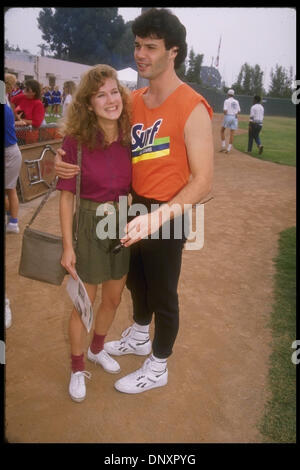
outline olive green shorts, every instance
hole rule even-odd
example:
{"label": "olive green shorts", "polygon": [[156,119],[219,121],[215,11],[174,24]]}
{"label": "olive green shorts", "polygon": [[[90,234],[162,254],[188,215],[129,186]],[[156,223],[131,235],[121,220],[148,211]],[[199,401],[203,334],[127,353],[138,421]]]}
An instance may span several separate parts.
{"label": "olive green shorts", "polygon": [[[75,245],[76,261],[76,270],[82,281],[91,284],[99,284],[105,281],[112,280],[118,280],[128,273],[129,267],[130,248],[123,248],[116,254],[112,253],[112,249],[119,243],[118,233],[119,227],[118,218],[119,220],[119,211],[116,203],[114,203],[115,209],[115,214],[96,216],[96,209],[102,203],[97,203],[92,201],[81,199],[80,201],[78,235]],[[116,238],[99,238],[99,229],[96,231],[98,223],[106,217],[106,221],[110,220],[112,228],[116,220]],[[73,222],[73,234],[75,229],[75,216]]]}

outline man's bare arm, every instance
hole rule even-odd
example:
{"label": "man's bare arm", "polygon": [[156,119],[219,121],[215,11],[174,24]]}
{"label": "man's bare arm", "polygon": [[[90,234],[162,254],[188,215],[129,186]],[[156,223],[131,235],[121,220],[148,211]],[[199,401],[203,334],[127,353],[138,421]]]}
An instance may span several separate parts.
{"label": "man's bare arm", "polygon": [[[201,202],[210,191],[212,187],[213,169],[213,157],[214,153],[211,121],[207,111],[203,104],[199,104],[192,112],[186,124],[184,131],[185,141],[192,178],[182,190],[177,194],[167,203],[162,205],[154,212],[134,218],[127,226],[127,235],[123,237],[121,241],[125,246],[129,246],[148,235],[155,232],[164,222],[181,214],[184,212],[184,206]],[[173,206],[174,210],[170,211],[170,206]]]}
{"label": "man's bare arm", "polygon": [[80,171],[80,167],[77,165],[72,164],[64,162],[63,162],[62,158],[65,154],[65,152],[63,149],[59,148],[56,153],[54,163],[55,175],[63,179],[69,179],[77,175]]}
{"label": "man's bare arm", "polygon": [[213,162],[214,152],[212,132],[211,120],[205,107],[201,102],[192,112],[186,124],[184,133],[189,165],[190,167],[192,178],[183,189],[168,202],[169,206],[176,204],[183,210],[185,204],[194,204],[200,202],[205,198],[212,188],[213,170]]}

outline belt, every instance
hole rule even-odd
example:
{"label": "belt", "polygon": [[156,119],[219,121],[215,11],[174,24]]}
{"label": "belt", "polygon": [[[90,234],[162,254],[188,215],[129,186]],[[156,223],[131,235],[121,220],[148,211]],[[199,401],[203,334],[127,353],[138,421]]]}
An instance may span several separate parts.
{"label": "belt", "polygon": [[110,205],[114,205],[115,210],[119,210],[119,202],[115,201],[111,201],[99,202],[80,198],[80,207],[84,208],[85,209],[92,210],[96,211],[97,209],[100,205],[104,206],[104,215],[106,215],[114,213],[114,211],[110,210],[112,209],[106,206]]}

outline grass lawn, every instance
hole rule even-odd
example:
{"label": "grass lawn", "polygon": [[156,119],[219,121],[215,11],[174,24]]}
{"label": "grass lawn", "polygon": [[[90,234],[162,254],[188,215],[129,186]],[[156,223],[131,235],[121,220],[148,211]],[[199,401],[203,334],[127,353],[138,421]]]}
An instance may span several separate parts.
{"label": "grass lawn", "polygon": [[259,427],[266,442],[296,443],[296,366],[291,359],[293,352],[292,344],[296,339],[296,227],[292,227],[280,233],[278,257],[274,260],[276,265],[275,286],[275,301],[271,317],[270,324],[272,331],[272,353],[270,357],[269,383],[271,396],[266,406],[265,414]]}
{"label": "grass lawn", "polygon": [[[264,148],[262,155],[258,155],[258,150],[255,142],[254,141],[251,155],[256,158],[290,166],[296,166],[296,119],[294,118],[271,116],[267,116],[264,118],[263,127],[260,136],[262,144]],[[245,129],[247,133],[234,136],[234,147],[242,152],[247,152],[248,140],[248,117],[244,116],[240,116],[239,123],[239,129]]]}
{"label": "grass lawn", "polygon": [[[54,123],[55,123],[61,119],[53,115],[48,115],[46,116],[45,117],[46,122],[47,124]],[[52,106],[48,107],[47,114],[50,113],[51,107]],[[60,106],[60,115],[62,115],[62,106]]]}

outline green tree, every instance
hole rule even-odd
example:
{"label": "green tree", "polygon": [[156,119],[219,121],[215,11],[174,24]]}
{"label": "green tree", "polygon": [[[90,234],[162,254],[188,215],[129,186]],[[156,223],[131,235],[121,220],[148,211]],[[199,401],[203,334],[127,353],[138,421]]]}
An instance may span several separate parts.
{"label": "green tree", "polygon": [[237,78],[237,80],[232,86],[232,87],[235,91],[236,94],[242,94],[243,89],[242,89],[243,71],[243,65],[242,67]]}
{"label": "green tree", "polygon": [[260,67],[257,63],[252,70],[252,93],[255,95],[259,95],[261,96],[265,94],[263,87],[263,76],[264,72],[260,69]]}
{"label": "green tree", "polygon": [[285,68],[276,64],[275,71],[271,68],[271,82],[268,96],[273,97],[290,98],[293,92],[293,72],[291,67],[289,73],[289,75]]}
{"label": "green tree", "polygon": [[176,73],[179,78],[183,81],[186,81],[186,66],[184,61],[177,70],[176,68]]}
{"label": "green tree", "polygon": [[[21,50],[19,46],[18,45],[16,46],[11,45],[8,40],[5,40],[5,49],[6,51],[10,51],[21,52]],[[22,52],[26,53],[31,54],[29,50],[27,49],[22,49]]]}
{"label": "green tree", "polygon": [[134,36],[131,29],[132,21],[125,23],[125,28],[123,33],[112,52],[112,59],[113,63],[118,64],[115,66],[119,69],[129,67],[136,69],[136,65],[134,59]]}
{"label": "green tree", "polygon": [[10,44],[8,40],[5,40],[5,47],[4,45],[5,51],[20,51],[20,49],[18,45],[16,47]]}
{"label": "green tree", "polygon": [[247,63],[245,63],[244,66],[244,71],[242,85],[243,93],[246,95],[251,95],[252,93],[252,70],[251,66]]}
{"label": "green tree", "polygon": [[200,75],[202,63],[203,61],[203,54],[197,54],[196,56],[192,47],[189,54],[188,63],[188,69],[186,75],[186,79],[188,82],[201,83]]}
{"label": "green tree", "polygon": [[[117,51],[120,51],[120,40],[126,31],[124,20],[118,13],[118,7],[110,7],[108,8],[43,8],[38,17],[38,25],[42,32],[42,38],[50,46],[50,50],[54,53],[55,58],[92,65],[99,63],[107,63],[117,68],[123,65],[123,61],[122,56],[118,55]],[[123,51],[126,50],[125,44],[123,44]]]}
{"label": "green tree", "polygon": [[253,67],[248,64],[249,63],[244,63],[242,66],[238,76],[236,82],[232,84],[232,88],[235,90],[236,94],[242,94],[251,96],[252,95],[257,94],[261,95],[265,94],[263,87],[263,72],[258,64]]}

